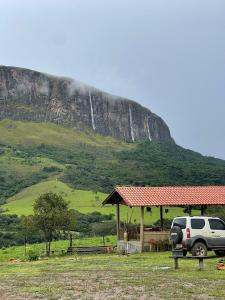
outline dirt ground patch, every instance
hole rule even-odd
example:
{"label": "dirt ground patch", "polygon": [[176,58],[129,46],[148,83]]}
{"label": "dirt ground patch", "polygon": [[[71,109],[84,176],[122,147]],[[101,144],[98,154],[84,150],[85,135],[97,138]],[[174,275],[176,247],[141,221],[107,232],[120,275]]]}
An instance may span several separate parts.
{"label": "dirt ground patch", "polygon": [[225,299],[225,293],[224,289],[225,279],[225,272],[216,271],[214,267],[215,260],[210,261],[203,272],[198,272],[195,263],[183,263],[180,269],[176,271],[172,269],[172,262],[169,258],[169,254],[151,253],[152,254],[134,255],[129,257],[119,256],[115,254],[111,255],[91,255],[79,257],[64,257],[51,259],[48,261],[30,262],[19,262],[13,265],[9,263],[2,263],[1,266],[0,298],[5,300],[10,299],[22,300],[45,299],[56,300],[60,299],[65,300],[73,299],[100,300],[145,300],[150,299],[154,300],[175,299],[189,300],[194,299],[198,300]]}

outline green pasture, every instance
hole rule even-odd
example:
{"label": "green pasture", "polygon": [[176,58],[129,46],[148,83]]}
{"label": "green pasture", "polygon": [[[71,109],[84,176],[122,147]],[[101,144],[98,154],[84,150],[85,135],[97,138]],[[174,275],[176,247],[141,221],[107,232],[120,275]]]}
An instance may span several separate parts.
{"label": "green pasture", "polygon": [[0,121],[0,144],[9,145],[14,145],[26,147],[43,144],[67,149],[72,149],[78,145],[84,145],[84,144],[97,147],[102,147],[106,148],[109,147],[117,150],[128,149],[134,147],[130,144],[119,141],[111,137],[102,137],[101,135],[94,133],[91,129],[85,128],[81,130],[77,130],[72,128],[68,128],[51,123],[41,123],[18,121],[14,121],[7,119],[3,119],[5,120]]}
{"label": "green pasture", "polygon": [[[90,213],[94,211],[98,211],[103,214],[109,214],[111,213],[116,214],[116,208],[110,205],[102,207],[102,202],[107,196],[107,194],[91,191],[77,190],[70,188],[68,185],[56,179],[39,183],[30,187],[26,188],[11,198],[9,198],[6,204],[2,206],[8,214],[28,215],[33,213],[33,204],[36,198],[42,194],[51,191],[62,195],[64,199],[68,200],[70,203],[70,207],[77,210],[82,213]],[[126,206],[121,206],[121,219],[125,221],[130,220],[134,223],[139,223],[140,217],[140,208],[130,208]],[[158,207],[152,207],[152,212],[150,213],[146,211],[145,214],[145,224],[151,224],[159,219],[160,212]],[[175,207],[168,207],[168,211],[169,210],[167,214],[164,213],[164,217],[170,219],[175,216],[179,216],[184,215],[183,208]],[[193,213],[197,215],[201,212],[195,210]]]}
{"label": "green pasture", "polygon": [[[22,260],[26,259],[24,252],[24,246],[15,246],[11,247],[5,248],[0,249],[0,262],[9,261],[7,260],[14,259],[18,259]],[[73,244],[76,246],[102,246],[103,244],[103,238],[101,237],[92,237],[84,238],[74,237]],[[67,240],[62,240],[58,241],[53,241],[51,244],[51,249],[54,250],[65,250],[67,249],[69,245],[69,241]],[[40,254],[40,255],[44,253],[45,251],[45,244],[43,243],[37,243],[35,244],[27,245],[26,249],[28,253],[31,250],[36,252]],[[109,236],[105,237],[105,243],[108,245],[116,245],[116,236]]]}
{"label": "green pasture", "polygon": [[[1,285],[0,286],[2,299],[15,299],[19,300],[26,299],[76,299],[111,300],[124,299],[134,300],[138,299],[145,300],[151,299],[152,300],[176,299],[189,300],[193,299],[198,300],[206,299],[217,300],[225,298],[225,271],[220,271],[216,270],[217,258],[209,259],[205,261],[205,267],[203,271],[198,271],[196,261],[188,260],[182,260],[180,263],[180,269],[174,271],[170,252],[153,252],[149,253],[137,254],[127,256],[115,254],[74,255],[53,257],[33,262],[23,261],[9,261],[9,255],[6,260],[1,259],[0,266]],[[6,250],[0,250],[0,257],[2,258],[2,252]]]}

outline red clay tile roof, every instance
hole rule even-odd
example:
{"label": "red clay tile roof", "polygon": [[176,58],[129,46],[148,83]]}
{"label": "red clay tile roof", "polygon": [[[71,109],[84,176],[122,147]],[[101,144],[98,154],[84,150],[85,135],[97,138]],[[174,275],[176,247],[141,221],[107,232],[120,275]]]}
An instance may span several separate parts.
{"label": "red clay tile roof", "polygon": [[165,206],[174,205],[217,205],[221,204],[225,205],[225,186],[198,186],[194,187],[118,187],[107,197],[103,203],[103,205],[108,204],[113,204],[118,202],[118,199],[123,200],[124,203],[129,206],[154,206],[167,205]]}

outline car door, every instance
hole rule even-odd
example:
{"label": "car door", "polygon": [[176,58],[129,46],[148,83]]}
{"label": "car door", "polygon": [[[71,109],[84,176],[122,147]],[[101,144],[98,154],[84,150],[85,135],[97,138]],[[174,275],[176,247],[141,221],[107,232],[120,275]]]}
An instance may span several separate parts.
{"label": "car door", "polygon": [[209,223],[209,243],[211,247],[218,247],[225,248],[225,223],[220,219],[215,219],[211,218],[213,219],[208,219]]}
{"label": "car door", "polygon": [[191,238],[198,236],[207,236],[207,229],[206,222],[204,218],[200,218],[194,217],[190,219],[191,229],[191,233],[190,231]]}

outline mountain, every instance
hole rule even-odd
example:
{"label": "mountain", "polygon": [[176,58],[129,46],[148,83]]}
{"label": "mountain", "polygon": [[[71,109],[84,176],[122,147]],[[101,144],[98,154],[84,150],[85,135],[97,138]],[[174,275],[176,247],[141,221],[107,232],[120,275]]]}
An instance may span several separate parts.
{"label": "mountain", "polygon": [[0,203],[4,203],[11,197],[15,195],[14,199],[20,199],[23,194],[17,194],[27,187],[34,197],[36,191],[35,187],[39,183],[58,181],[64,183],[55,186],[69,186],[70,190],[83,190],[108,193],[117,185],[155,186],[168,185],[225,185],[225,161],[210,157],[205,157],[198,153],[183,148],[175,144],[165,123],[158,117],[135,102],[110,95],[66,78],[59,78],[28,70],[11,67],[0,67]]}
{"label": "mountain", "polygon": [[73,127],[80,131],[87,127],[104,136],[111,136],[115,138],[127,141],[153,140],[164,141],[172,141],[168,127],[162,119],[136,102],[116,96],[111,95],[72,79],[61,77],[57,77],[27,69],[12,67],[0,66],[0,121],[6,118],[14,120],[18,120],[40,122],[51,122],[69,127]]}

